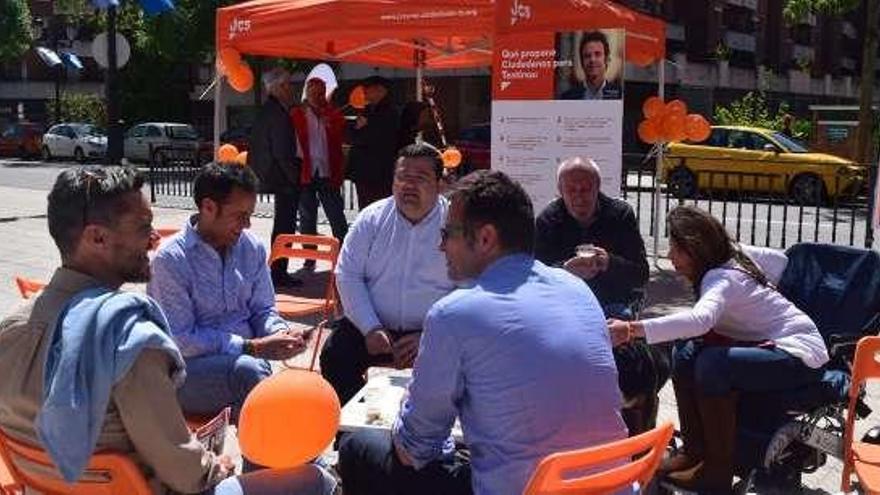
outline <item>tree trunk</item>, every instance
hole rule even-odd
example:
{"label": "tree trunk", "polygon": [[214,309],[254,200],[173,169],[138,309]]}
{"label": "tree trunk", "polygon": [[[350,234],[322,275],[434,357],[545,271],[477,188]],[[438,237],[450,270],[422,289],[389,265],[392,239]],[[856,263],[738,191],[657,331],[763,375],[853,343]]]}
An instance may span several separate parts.
{"label": "tree trunk", "polygon": [[862,68],[859,107],[859,122],[857,131],[856,152],[856,160],[863,165],[873,160],[872,152],[874,148],[873,137],[873,89],[875,77],[875,62],[878,44],[878,11],[880,11],[880,0],[866,0],[866,21],[865,38],[863,42]]}

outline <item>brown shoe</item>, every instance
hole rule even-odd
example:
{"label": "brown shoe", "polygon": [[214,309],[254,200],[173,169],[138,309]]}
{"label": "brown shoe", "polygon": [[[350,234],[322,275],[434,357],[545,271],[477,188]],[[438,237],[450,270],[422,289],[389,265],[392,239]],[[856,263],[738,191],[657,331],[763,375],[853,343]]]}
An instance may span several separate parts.
{"label": "brown shoe", "polygon": [[662,476],[668,473],[686,470],[692,468],[703,459],[704,451],[703,429],[695,397],[695,392],[692,386],[673,380],[674,389],[681,433],[684,445],[680,452],[664,459],[657,473]]}
{"label": "brown shoe", "polygon": [[693,468],[668,474],[667,479],[676,486],[691,491],[714,494],[723,494],[730,493],[732,486],[736,431],[736,415],[737,395],[734,393],[723,397],[697,397],[697,403],[703,428],[703,438],[705,449],[704,460]]}

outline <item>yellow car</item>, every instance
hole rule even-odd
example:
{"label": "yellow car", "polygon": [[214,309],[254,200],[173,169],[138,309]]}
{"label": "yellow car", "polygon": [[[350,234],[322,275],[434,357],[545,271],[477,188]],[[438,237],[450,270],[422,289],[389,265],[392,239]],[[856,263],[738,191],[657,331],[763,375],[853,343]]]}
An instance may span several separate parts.
{"label": "yellow car", "polygon": [[689,197],[705,189],[766,192],[788,195],[796,204],[817,204],[826,199],[857,193],[865,186],[867,173],[864,167],[857,166],[853,161],[826,154],[809,152],[804,146],[777,131],[743,126],[713,126],[710,137],[705,142],[693,144],[672,143],[667,146],[661,178],[668,186],[672,195],[679,197]]}

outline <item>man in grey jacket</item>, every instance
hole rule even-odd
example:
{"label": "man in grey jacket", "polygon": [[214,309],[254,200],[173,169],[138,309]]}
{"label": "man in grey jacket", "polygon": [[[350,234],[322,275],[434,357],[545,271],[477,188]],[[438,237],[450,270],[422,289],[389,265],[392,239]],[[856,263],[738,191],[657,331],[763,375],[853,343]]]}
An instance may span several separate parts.
{"label": "man in grey jacket", "polygon": [[[248,156],[248,163],[259,177],[263,192],[274,194],[274,220],[272,234],[272,242],[280,234],[295,233],[299,199],[300,169],[301,161],[297,156],[296,141],[293,127],[289,115],[289,111],[294,99],[289,72],[279,68],[274,68],[263,75],[263,82],[268,96],[253,125]],[[287,273],[287,259],[275,261],[272,267],[272,278],[275,286],[297,286],[303,283]]]}

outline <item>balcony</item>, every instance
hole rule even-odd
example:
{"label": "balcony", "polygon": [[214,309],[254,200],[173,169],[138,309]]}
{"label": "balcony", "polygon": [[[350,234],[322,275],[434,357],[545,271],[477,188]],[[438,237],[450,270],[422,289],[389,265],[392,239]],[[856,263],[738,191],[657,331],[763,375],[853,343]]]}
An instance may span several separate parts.
{"label": "balcony", "polygon": [[751,10],[756,11],[758,6],[758,0],[727,0],[727,5],[733,5],[747,8]]}
{"label": "balcony", "polygon": [[725,45],[732,50],[735,50],[754,53],[756,49],[756,38],[754,35],[736,32],[727,31],[724,36]]}

